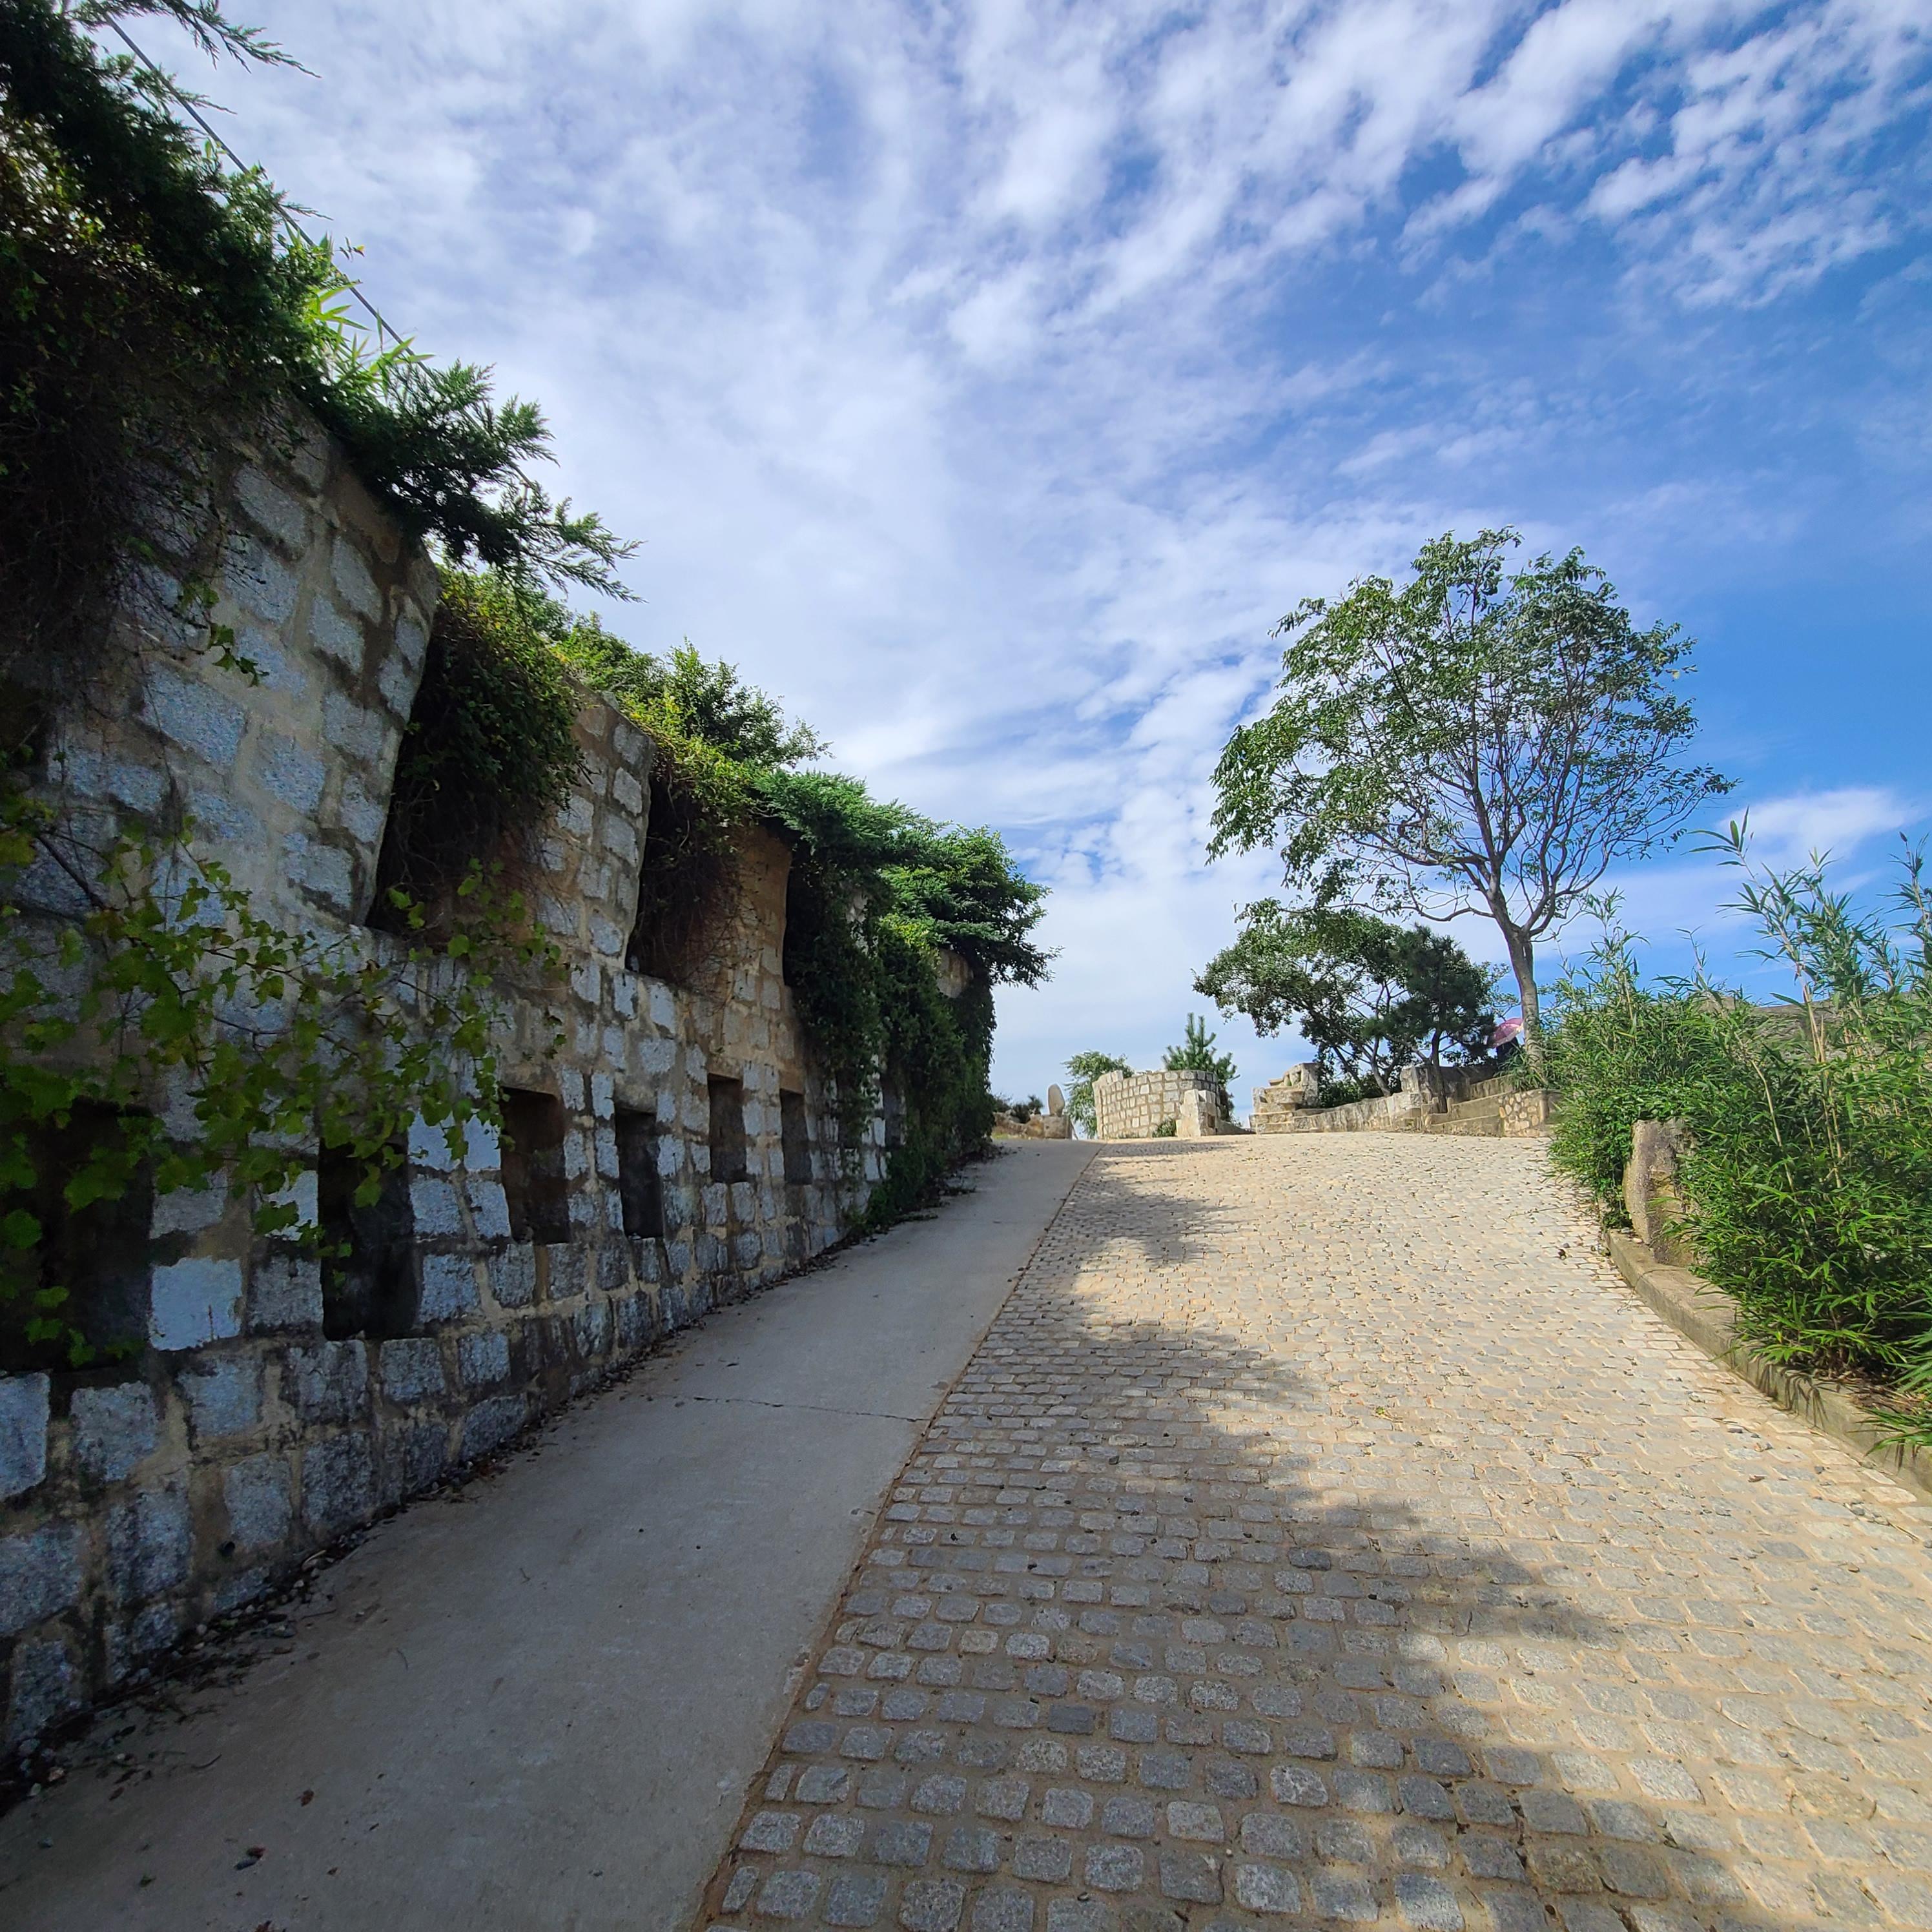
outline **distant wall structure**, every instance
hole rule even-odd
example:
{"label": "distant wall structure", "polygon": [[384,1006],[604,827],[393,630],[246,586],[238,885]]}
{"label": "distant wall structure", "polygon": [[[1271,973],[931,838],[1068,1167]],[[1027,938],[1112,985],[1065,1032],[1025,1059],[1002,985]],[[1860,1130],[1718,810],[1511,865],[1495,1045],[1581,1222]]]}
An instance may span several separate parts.
{"label": "distant wall structure", "polygon": [[1130,1075],[1108,1072],[1097,1077],[1094,1085],[1096,1138],[1118,1139],[1151,1137],[1164,1123],[1174,1122],[1174,1132],[1182,1138],[1230,1130],[1222,1089],[1212,1075],[1204,1072],[1159,1070]]}
{"label": "distant wall structure", "polygon": [[1556,1096],[1547,1089],[1516,1088],[1510,1077],[1477,1068],[1417,1064],[1402,1069],[1399,1088],[1393,1093],[1324,1107],[1320,1105],[1319,1066],[1309,1063],[1291,1068],[1274,1082],[1253,1090],[1252,1131],[1258,1134],[1395,1131],[1516,1137],[1544,1132],[1554,1120]]}
{"label": "distant wall structure", "polygon": [[[309,1244],[256,1236],[248,1202],[225,1190],[156,1196],[131,1286],[144,1343],[128,1358],[53,1374],[0,1361],[0,1712],[14,1746],[116,1687],[197,1622],[259,1595],[307,1554],[431,1484],[664,1335],[817,1256],[851,1227],[884,1170],[885,1123],[876,1114],[856,1162],[842,1159],[833,1108],[782,976],[789,848],[759,830],[741,838],[736,895],[686,985],[646,977],[626,966],[648,824],[652,742],[610,700],[592,697],[577,721],[583,769],[569,796],[532,838],[537,910],[565,953],[561,976],[509,1010],[500,1069],[515,1155],[475,1130],[462,1165],[419,1123],[403,1168],[362,1232],[388,1284],[382,1298],[352,1297]],[[186,638],[151,637],[125,704],[79,706],[56,722],[47,770],[75,824],[104,830],[174,802],[193,815],[196,849],[223,861],[265,915],[381,950],[399,942],[366,929],[394,768],[423,666],[440,586],[436,574],[316,430],[291,452],[250,449],[235,485],[234,526],[212,615],[260,672],[250,682]],[[29,907],[54,922],[85,910],[70,880],[52,868],[28,880]],[[312,1223],[342,1192],[320,1150],[299,1203]],[[949,955],[944,991],[957,995],[971,975]]]}

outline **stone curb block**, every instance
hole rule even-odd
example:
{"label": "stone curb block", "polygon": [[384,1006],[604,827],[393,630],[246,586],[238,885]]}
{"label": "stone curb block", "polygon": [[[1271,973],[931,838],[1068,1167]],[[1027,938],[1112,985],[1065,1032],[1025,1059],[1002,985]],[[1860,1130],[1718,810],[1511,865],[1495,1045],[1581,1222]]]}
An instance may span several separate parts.
{"label": "stone curb block", "polygon": [[1932,1501],[1932,1451],[1888,1440],[1882,1425],[1843,1386],[1808,1377],[1770,1360],[1739,1336],[1734,1304],[1724,1290],[1694,1273],[1658,1262],[1651,1249],[1630,1234],[1612,1229],[1606,1233],[1610,1258],[1628,1284],[1652,1309],[1699,1348],[1749,1382],[1782,1407],[1846,1446],[1927,1501]]}

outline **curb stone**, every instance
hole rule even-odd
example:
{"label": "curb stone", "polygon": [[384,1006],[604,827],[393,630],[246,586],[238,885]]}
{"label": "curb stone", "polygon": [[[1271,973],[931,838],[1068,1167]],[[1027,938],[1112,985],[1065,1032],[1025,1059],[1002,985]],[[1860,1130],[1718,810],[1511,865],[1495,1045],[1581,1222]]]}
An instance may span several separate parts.
{"label": "curb stone", "polygon": [[1932,1450],[1889,1438],[1884,1424],[1842,1384],[1808,1376],[1772,1360],[1740,1336],[1734,1303],[1724,1290],[1693,1272],[1660,1263],[1650,1247],[1622,1230],[1606,1230],[1610,1258],[1630,1287],[1658,1314],[1706,1354],[1725,1365],[1784,1408],[1850,1448],[1926,1501],[1932,1502]]}

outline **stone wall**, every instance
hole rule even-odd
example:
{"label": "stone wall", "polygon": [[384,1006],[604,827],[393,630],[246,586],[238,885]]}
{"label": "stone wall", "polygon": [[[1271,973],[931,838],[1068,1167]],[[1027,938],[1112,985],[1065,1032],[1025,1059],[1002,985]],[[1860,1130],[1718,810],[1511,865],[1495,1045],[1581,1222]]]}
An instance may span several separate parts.
{"label": "stone wall", "polygon": [[[129,1357],[68,1374],[0,1371],[0,1709],[15,1746],[127,1679],[196,1622],[256,1597],[311,1552],[510,1438],[531,1420],[668,1333],[818,1255],[851,1226],[884,1167],[884,1123],[875,1118],[855,1173],[841,1165],[830,1096],[810,1060],[782,973],[788,848],[759,831],[741,842],[739,892],[688,986],[640,976],[626,965],[648,820],[651,743],[608,700],[592,698],[578,719],[581,778],[530,844],[536,908],[565,954],[562,977],[514,1005],[500,1052],[519,1152],[508,1172],[496,1134],[472,1130],[462,1163],[421,1123],[380,1210],[391,1291],[379,1310],[349,1294],[350,1265],[319,1260],[315,1244],[257,1238],[249,1202],[221,1190],[156,1198],[136,1294],[145,1345]],[[52,735],[47,784],[81,835],[181,807],[263,913],[382,950],[400,942],[365,930],[392,776],[423,663],[438,580],[317,432],[292,453],[245,452],[216,609],[259,681],[150,622],[119,702],[75,707]],[[322,1156],[297,1193],[307,1222],[347,1213],[338,1178]],[[31,901],[53,920],[80,909],[57,869],[33,880]],[[949,961],[946,991],[964,990],[964,963]]]}
{"label": "stone wall", "polygon": [[1096,1078],[1094,1088],[1096,1138],[1114,1139],[1150,1137],[1162,1122],[1178,1122],[1183,1112],[1183,1096],[1192,1093],[1202,1095],[1216,1121],[1225,1120],[1224,1097],[1213,1075],[1201,1072],[1159,1070],[1126,1076],[1110,1072]]}

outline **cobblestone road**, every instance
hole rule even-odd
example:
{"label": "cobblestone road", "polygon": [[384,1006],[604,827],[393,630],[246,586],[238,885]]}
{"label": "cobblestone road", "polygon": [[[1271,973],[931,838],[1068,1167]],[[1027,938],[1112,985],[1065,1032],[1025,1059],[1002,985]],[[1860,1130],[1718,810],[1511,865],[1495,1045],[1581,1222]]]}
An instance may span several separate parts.
{"label": "cobblestone road", "polygon": [[1336,1923],[1521,1932],[1688,1932],[1688,1928],[1932,1925],[1932,1511],[1695,1352],[1621,1286],[1546,1176],[1539,1144],[1370,1135],[1123,1144],[1096,1157],[916,1454],[811,1670],[710,1898],[707,1924],[983,1932],[1173,1932]]}

